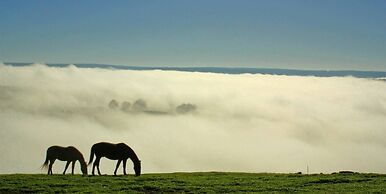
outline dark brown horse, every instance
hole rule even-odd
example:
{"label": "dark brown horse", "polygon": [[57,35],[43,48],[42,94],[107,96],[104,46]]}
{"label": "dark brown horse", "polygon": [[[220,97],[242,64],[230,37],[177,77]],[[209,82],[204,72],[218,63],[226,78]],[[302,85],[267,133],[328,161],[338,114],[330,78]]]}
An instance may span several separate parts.
{"label": "dark brown horse", "polygon": [[99,165],[101,157],[105,157],[112,160],[118,160],[114,173],[115,176],[117,171],[117,170],[121,162],[123,161],[123,172],[125,176],[126,174],[126,162],[129,157],[132,161],[134,165],[134,169],[135,173],[136,176],[140,176],[141,172],[141,162],[138,158],[134,151],[127,145],[123,143],[113,144],[111,143],[101,142],[93,145],[91,149],[90,159],[89,162],[89,166],[92,162],[95,153],[96,158],[94,163],[93,165],[92,174],[94,175],[95,166],[96,168],[97,166],[98,174],[101,175],[99,167]]}
{"label": "dark brown horse", "polygon": [[72,146],[66,147],[56,146],[52,146],[47,149],[46,158],[46,159],[42,167],[43,168],[47,168],[48,165],[48,174],[53,174],[52,170],[52,166],[54,163],[56,159],[63,161],[67,161],[63,174],[65,174],[68,167],[71,162],[72,162],[72,174],[74,174],[74,170],[75,162],[79,161],[83,175],[87,175],[87,165],[85,161],[83,156],[79,150]]}

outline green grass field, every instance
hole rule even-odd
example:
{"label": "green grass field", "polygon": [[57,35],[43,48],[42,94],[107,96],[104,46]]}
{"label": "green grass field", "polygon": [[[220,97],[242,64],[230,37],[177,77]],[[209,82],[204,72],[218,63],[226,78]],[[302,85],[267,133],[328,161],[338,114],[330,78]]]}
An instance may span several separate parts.
{"label": "green grass field", "polygon": [[130,176],[92,176],[70,175],[54,175],[50,176],[41,174],[22,174],[0,175],[0,193],[33,193],[37,192],[58,193],[72,193],[76,192],[87,193],[115,193],[119,192],[132,193],[213,193],[254,192],[266,192],[270,193],[279,192],[291,193],[295,192],[330,193],[386,193],[386,175],[372,174],[326,174],[304,175],[293,174],[237,173],[206,172],[204,173],[183,173],[145,174],[138,177]]}

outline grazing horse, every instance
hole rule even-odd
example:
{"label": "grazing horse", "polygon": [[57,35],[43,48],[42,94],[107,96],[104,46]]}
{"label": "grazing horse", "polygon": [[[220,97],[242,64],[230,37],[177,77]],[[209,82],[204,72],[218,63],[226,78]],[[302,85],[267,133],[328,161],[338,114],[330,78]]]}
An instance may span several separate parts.
{"label": "grazing horse", "polygon": [[123,172],[125,176],[126,174],[126,162],[129,157],[132,161],[134,165],[134,169],[135,173],[136,176],[140,176],[141,172],[141,162],[138,158],[134,151],[127,145],[123,143],[114,144],[105,142],[101,142],[93,145],[91,149],[90,159],[89,162],[89,166],[92,162],[95,153],[96,158],[94,164],[93,163],[92,175],[94,175],[94,171],[96,166],[97,168],[98,174],[101,175],[100,168],[99,170],[99,165],[101,157],[105,157],[112,160],[118,160],[114,173],[115,176],[117,171],[117,170],[121,162],[123,161]]}
{"label": "grazing horse", "polygon": [[75,162],[78,160],[81,166],[81,170],[83,174],[83,175],[87,175],[87,165],[85,161],[83,156],[79,150],[72,146],[66,147],[56,146],[52,146],[47,149],[46,158],[46,159],[42,167],[42,168],[46,168],[48,165],[48,175],[53,174],[52,170],[52,166],[54,163],[56,159],[63,161],[67,161],[63,174],[65,174],[68,167],[71,162],[72,162],[72,174],[74,174],[74,170]]}

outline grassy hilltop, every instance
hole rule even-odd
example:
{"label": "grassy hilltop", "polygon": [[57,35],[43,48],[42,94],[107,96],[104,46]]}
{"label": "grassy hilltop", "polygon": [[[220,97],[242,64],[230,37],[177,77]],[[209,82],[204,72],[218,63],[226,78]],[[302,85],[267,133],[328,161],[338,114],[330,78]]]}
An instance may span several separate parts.
{"label": "grassy hilltop", "polygon": [[300,175],[296,174],[236,173],[208,172],[204,173],[185,173],[145,174],[138,177],[130,176],[92,176],[70,175],[57,175],[49,176],[41,174],[22,174],[0,175],[0,193],[23,193],[27,192],[70,193],[78,192],[87,193],[107,193],[128,192],[133,193],[137,192],[142,193],[176,193],[221,193],[244,192],[291,192],[349,193],[386,193],[386,175],[372,174],[330,174]]}

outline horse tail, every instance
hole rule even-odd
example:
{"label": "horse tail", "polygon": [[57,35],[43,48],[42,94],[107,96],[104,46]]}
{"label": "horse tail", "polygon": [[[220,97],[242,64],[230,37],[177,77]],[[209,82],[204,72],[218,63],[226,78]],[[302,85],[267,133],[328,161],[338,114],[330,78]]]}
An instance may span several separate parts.
{"label": "horse tail", "polygon": [[49,160],[48,156],[48,152],[47,150],[46,159],[42,166],[41,165],[41,169],[46,169],[48,166]]}
{"label": "horse tail", "polygon": [[95,152],[95,149],[94,144],[91,149],[89,162],[88,165],[92,165],[90,164],[92,163]]}

